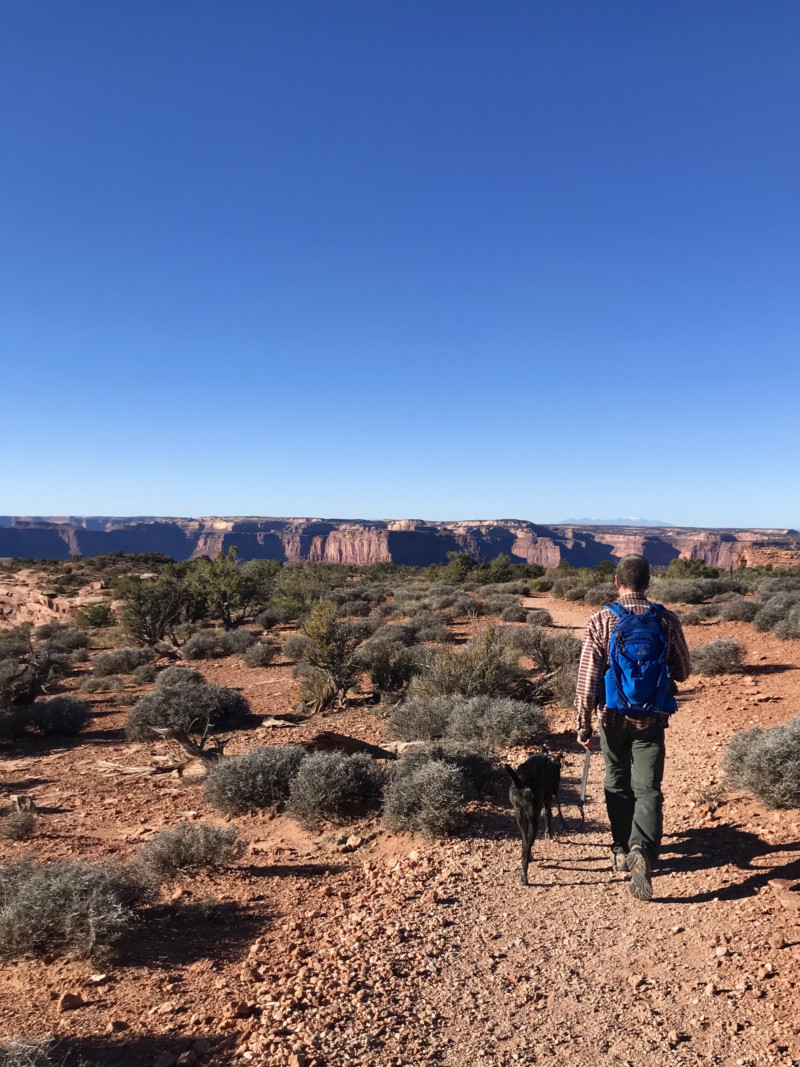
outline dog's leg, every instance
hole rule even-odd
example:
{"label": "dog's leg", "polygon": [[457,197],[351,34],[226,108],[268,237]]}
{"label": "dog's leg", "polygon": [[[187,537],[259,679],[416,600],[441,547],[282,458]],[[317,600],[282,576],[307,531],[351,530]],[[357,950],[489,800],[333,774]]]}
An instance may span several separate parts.
{"label": "dog's leg", "polygon": [[520,829],[522,837],[521,868],[521,875],[520,880],[523,885],[528,885],[528,869],[532,845],[535,838],[535,829],[532,828],[530,820],[527,818],[520,819]]}
{"label": "dog's leg", "polygon": [[566,824],[563,815],[560,802],[560,797],[558,793],[556,793],[555,798],[560,823],[562,830],[566,829]]}
{"label": "dog's leg", "polygon": [[544,801],[545,827],[545,838],[552,839],[552,798],[548,796]]}

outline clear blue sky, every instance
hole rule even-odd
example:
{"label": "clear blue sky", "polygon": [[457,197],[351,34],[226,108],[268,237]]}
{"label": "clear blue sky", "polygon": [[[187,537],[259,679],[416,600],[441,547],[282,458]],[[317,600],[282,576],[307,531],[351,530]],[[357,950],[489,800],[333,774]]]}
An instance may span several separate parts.
{"label": "clear blue sky", "polygon": [[798,5],[792,0],[502,0],[236,0],[5,0],[0,9],[0,323],[4,466],[0,512],[7,514],[315,515],[332,517],[525,518],[637,515],[693,525],[796,526]]}

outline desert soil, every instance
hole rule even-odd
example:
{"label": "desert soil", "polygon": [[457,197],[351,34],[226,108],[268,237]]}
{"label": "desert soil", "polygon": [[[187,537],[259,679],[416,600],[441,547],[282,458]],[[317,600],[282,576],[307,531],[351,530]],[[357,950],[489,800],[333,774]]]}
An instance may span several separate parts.
{"label": "desert soil", "polygon": [[[52,959],[18,961],[0,966],[0,1034],[54,1037],[96,1063],[152,1067],[249,1063],[298,1067],[535,1064],[752,1067],[797,1064],[798,960],[797,812],[770,812],[750,797],[724,791],[718,762],[730,733],[754,723],[772,726],[795,715],[798,673],[794,646],[743,624],[714,622],[686,629],[690,646],[726,635],[745,643],[748,663],[743,674],[688,681],[668,735],[664,850],[650,905],[631,899],[625,878],[611,873],[600,755],[592,757],[585,825],[579,826],[574,802],[582,765],[571,712],[550,708],[550,747],[565,751],[563,803],[567,826],[554,841],[536,841],[529,888],[519,884],[519,840],[502,783],[493,801],[479,806],[464,837],[434,842],[388,832],[375,819],[307,833],[285,817],[260,813],[231,820],[251,843],[249,853],[233,870],[170,883],[157,906],[146,909],[131,941],[114,965]],[[181,818],[224,821],[204,803],[201,781],[167,776],[135,779],[100,772],[97,762],[144,763],[167,746],[125,744],[122,733],[126,710],[97,695],[92,725],[74,744],[28,741],[0,755],[0,782],[5,793],[29,793],[39,810],[36,835],[28,842],[0,842],[0,858],[132,857],[149,835]],[[242,687],[257,715],[289,715],[296,687],[288,663],[250,670],[232,659],[199,665],[209,681]],[[234,733],[228,751],[309,738],[326,728],[380,744],[384,722],[365,704],[324,719]],[[591,609],[537,595],[528,604],[550,610],[557,626],[581,631]],[[62,994],[77,994],[83,1005],[64,1012]],[[505,753],[519,763],[525,751]]]}

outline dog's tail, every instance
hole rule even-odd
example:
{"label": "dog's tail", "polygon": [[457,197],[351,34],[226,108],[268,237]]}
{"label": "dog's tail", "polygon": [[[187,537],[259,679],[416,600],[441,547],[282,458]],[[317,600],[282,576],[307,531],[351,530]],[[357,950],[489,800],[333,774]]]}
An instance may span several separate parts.
{"label": "dog's tail", "polygon": [[516,772],[513,768],[508,765],[504,765],[504,769],[511,778],[513,782],[517,788],[521,789],[523,788],[523,784]]}

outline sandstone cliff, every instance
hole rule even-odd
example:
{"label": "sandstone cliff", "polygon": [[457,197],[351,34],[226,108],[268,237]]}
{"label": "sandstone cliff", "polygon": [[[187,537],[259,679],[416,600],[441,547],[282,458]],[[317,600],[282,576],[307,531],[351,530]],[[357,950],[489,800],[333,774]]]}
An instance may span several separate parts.
{"label": "sandstone cliff", "polygon": [[721,568],[766,564],[782,567],[800,565],[800,548],[796,530],[711,530],[676,528],[585,526],[546,526],[518,520],[433,522],[417,520],[359,521],[306,518],[212,517],[194,519],[86,517],[0,517],[0,557],[67,559],[75,555],[92,556],[113,552],[158,552],[176,559],[215,555],[235,545],[242,559],[271,558],[291,563],[305,561],[363,565],[391,561],[410,566],[445,562],[449,551],[466,551],[485,561],[504,553],[514,561],[555,567],[562,559],[575,566],[594,566],[633,551],[645,555],[655,567],[666,567],[673,558],[698,558]]}

